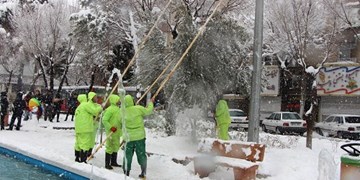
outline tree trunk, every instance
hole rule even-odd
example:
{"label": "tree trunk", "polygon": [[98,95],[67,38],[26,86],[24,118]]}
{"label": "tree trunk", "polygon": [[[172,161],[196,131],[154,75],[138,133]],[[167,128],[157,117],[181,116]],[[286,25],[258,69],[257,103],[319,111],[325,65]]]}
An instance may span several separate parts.
{"label": "tree trunk", "polygon": [[88,93],[91,92],[92,89],[95,81],[95,77],[96,69],[94,66],[93,68],[91,76],[91,79],[89,88]]}
{"label": "tree trunk", "polygon": [[32,93],[35,89],[35,84],[37,80],[40,76],[40,74],[36,74],[36,76],[34,77],[30,86],[30,90]]}
{"label": "tree trunk", "polygon": [[[317,92],[316,87],[313,87],[312,84],[314,83],[311,83],[310,92],[311,107],[312,109],[311,113],[306,117],[307,127],[307,128],[306,147],[312,149],[312,136],[316,118],[317,117],[317,113],[316,109],[318,108],[317,96]],[[314,76],[310,75],[307,75],[308,78],[307,78],[309,82],[313,82],[316,80]]]}
{"label": "tree trunk", "polygon": [[56,94],[55,98],[56,97],[60,97],[60,95],[62,88],[63,84],[67,78],[66,79],[67,72],[68,74],[69,65],[68,63],[65,67],[65,71],[64,72],[57,91]]}
{"label": "tree trunk", "polygon": [[22,75],[23,77],[24,65],[25,67],[24,63],[21,63],[20,65],[18,77],[17,82],[17,92],[19,92],[23,90],[23,80]]}
{"label": "tree trunk", "polygon": [[41,56],[40,56],[36,58],[40,67],[41,71],[42,74],[41,74],[43,78],[44,81],[44,85],[47,90],[48,86],[48,85],[46,77],[46,73],[44,69],[44,67],[42,63]]}
{"label": "tree trunk", "polygon": [[9,74],[9,76],[8,83],[6,85],[5,92],[8,93],[9,87],[11,83],[11,82],[13,71],[12,69]]}
{"label": "tree trunk", "polygon": [[49,83],[50,87],[49,87],[51,92],[53,92],[54,86],[54,77],[55,79],[54,75],[55,77],[54,68],[54,64],[52,60],[50,60],[50,72],[49,77],[50,75]]}

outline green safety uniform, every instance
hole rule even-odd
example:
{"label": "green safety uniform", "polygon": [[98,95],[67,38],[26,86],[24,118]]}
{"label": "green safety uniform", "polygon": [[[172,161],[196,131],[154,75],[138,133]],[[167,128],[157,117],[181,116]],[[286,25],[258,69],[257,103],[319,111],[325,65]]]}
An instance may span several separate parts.
{"label": "green safety uniform", "polygon": [[224,100],[220,100],[217,105],[216,108],[215,116],[217,125],[218,138],[222,140],[229,140],[228,130],[230,123],[231,125],[231,120],[228,108],[227,102]]}
{"label": "green safety uniform", "polygon": [[144,122],[143,117],[152,114],[154,106],[151,101],[146,108],[142,106],[138,105],[134,105],[134,101],[132,95],[126,95],[125,98],[125,132],[122,133],[126,142],[125,155],[123,162],[124,172],[128,175],[131,169],[132,159],[135,150],[137,160],[141,167],[142,172],[141,175],[145,176],[146,172],[147,160],[145,142],[146,135],[145,134]]}
{"label": "green safety uniform", "polygon": [[122,125],[120,113],[120,109],[117,105],[120,100],[120,97],[116,95],[110,95],[109,99],[110,105],[104,112],[102,122],[105,128],[106,133],[107,137],[111,132],[110,128],[114,127],[117,129],[109,138],[106,142],[106,153],[112,154],[113,153],[117,153],[120,147],[120,138],[122,135]]}
{"label": "green safety uniform", "polygon": [[[102,108],[99,104],[99,106],[94,106],[92,102],[84,102],[79,105],[75,111],[75,123],[76,141],[78,145],[79,148],[84,151],[89,151],[94,145],[94,124],[93,120],[95,116],[96,116],[101,112]],[[82,99],[84,97],[80,94],[78,98]],[[92,97],[94,97],[96,94],[93,96],[92,94]],[[86,94],[85,96],[85,101],[86,99]],[[92,99],[92,98],[88,98],[88,99]]]}
{"label": "green safety uniform", "polygon": [[[74,144],[75,154],[75,161],[80,162],[80,149],[81,151],[78,141],[79,137],[77,137],[81,134],[77,133],[75,133],[75,146]],[[77,100],[78,100],[80,104],[79,107],[77,107],[75,111],[80,107],[80,105],[88,101],[87,100],[87,99],[85,94],[80,94],[79,96],[78,94]],[[76,113],[75,115],[75,132],[76,132],[76,130],[80,128],[79,125],[79,123],[76,123],[80,121],[79,119],[80,118],[76,116]]]}
{"label": "green safety uniform", "polygon": [[[95,120],[95,117],[100,113],[102,109],[101,105],[93,101],[93,99],[96,95],[96,93],[94,92],[89,92],[88,95],[88,106],[95,110],[97,114],[92,117],[93,127],[92,140],[91,149],[95,146],[96,140],[96,138],[97,130],[99,126],[99,122]],[[98,119],[99,121],[99,118]]]}

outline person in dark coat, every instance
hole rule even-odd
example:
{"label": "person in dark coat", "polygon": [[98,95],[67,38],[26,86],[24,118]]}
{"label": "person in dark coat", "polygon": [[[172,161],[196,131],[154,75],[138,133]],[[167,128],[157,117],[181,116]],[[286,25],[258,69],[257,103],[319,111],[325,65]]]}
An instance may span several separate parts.
{"label": "person in dark coat", "polygon": [[56,95],[56,96],[53,103],[53,114],[52,119],[56,118],[54,117],[57,116],[57,122],[59,122],[60,111],[61,109],[62,100],[60,96],[61,95]]}
{"label": "person in dark coat", "polygon": [[32,93],[31,92],[27,92],[25,95],[24,100],[26,104],[25,114],[24,117],[24,121],[26,121],[30,119],[31,119],[31,111],[29,107],[29,102],[32,97]]}
{"label": "person in dark coat", "polygon": [[69,98],[67,103],[68,109],[65,120],[63,121],[67,121],[67,119],[70,113],[71,116],[72,114],[71,121],[73,121],[75,110],[77,106],[77,93],[72,93],[71,97]]}
{"label": "person in dark coat", "polygon": [[20,130],[21,124],[22,115],[24,110],[25,110],[26,106],[26,104],[22,96],[24,95],[20,92],[18,92],[15,101],[13,103],[13,113],[9,127],[7,130],[12,130],[13,128],[14,123],[16,118],[18,119],[16,127],[16,130]]}
{"label": "person in dark coat", "polygon": [[1,99],[0,102],[1,106],[0,107],[1,111],[0,109],[1,126],[1,130],[4,130],[4,121],[7,114],[7,110],[9,105],[9,103],[7,99],[7,93],[5,92],[1,92],[0,99]]}
{"label": "person in dark coat", "polygon": [[44,100],[43,99],[45,113],[44,116],[44,120],[47,121],[48,117],[50,122],[52,122],[53,118],[53,108],[52,104],[53,99],[52,92],[49,90],[48,89],[45,95]]}

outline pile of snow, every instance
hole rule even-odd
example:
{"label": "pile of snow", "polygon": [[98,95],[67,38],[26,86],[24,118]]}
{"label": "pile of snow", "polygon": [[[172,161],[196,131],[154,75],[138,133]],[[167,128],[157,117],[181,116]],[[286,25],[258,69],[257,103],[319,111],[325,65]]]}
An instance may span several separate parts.
{"label": "pile of snow", "polygon": [[[305,147],[306,141],[305,137],[297,136],[292,136],[274,135],[266,133],[260,133],[260,143],[266,145],[264,161],[259,164],[258,176],[265,180],[296,180],[325,178],[332,179],[339,179],[340,169],[340,157],[346,153],[340,149],[340,145],[351,142],[360,142],[331,138],[325,138],[321,136],[316,136],[313,140],[313,149],[309,149]],[[105,149],[103,147],[88,164],[82,164],[74,162],[74,141],[75,135],[74,130],[56,130],[52,127],[73,127],[73,121],[63,121],[65,115],[61,115],[60,123],[51,123],[42,119],[38,122],[35,118],[31,120],[23,122],[22,127],[20,131],[0,131],[0,145],[4,145],[12,147],[20,151],[35,155],[49,162],[55,162],[62,167],[68,167],[85,173],[90,177],[92,173],[97,176],[101,176],[107,179],[125,179],[121,168],[114,167],[114,170],[108,170],[104,168]],[[153,154],[148,157],[148,166],[147,179],[191,179],[201,179],[194,172],[194,166],[192,162],[186,165],[175,163],[172,158],[183,160],[187,157],[193,157],[197,154],[198,142],[194,142],[190,136],[176,136],[164,137],[157,134],[152,131],[147,130],[146,149]],[[217,167],[214,173],[211,173],[208,179],[233,179],[233,173],[231,168]],[[140,168],[136,160],[136,155],[134,155],[132,169],[130,173],[131,177],[136,178],[140,172]],[[230,134],[234,141],[246,141],[246,133],[233,131]],[[123,151],[119,151],[118,163],[122,163]]]}

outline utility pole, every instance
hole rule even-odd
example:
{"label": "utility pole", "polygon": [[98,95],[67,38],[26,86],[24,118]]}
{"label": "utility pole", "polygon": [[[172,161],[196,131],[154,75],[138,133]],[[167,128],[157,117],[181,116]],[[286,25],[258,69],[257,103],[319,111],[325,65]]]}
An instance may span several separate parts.
{"label": "utility pole", "polygon": [[253,60],[252,82],[251,90],[250,113],[249,119],[248,140],[250,142],[259,142],[259,129],[260,107],[260,102],[261,80],[261,74],[262,52],[263,30],[263,10],[264,4],[263,0],[256,0],[255,20],[254,37]]}

